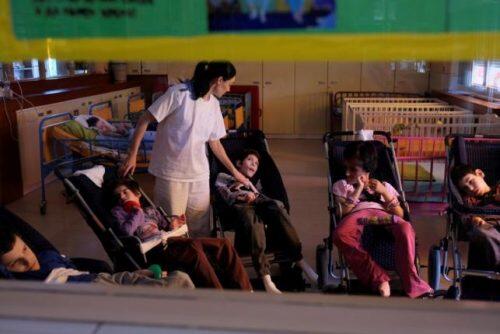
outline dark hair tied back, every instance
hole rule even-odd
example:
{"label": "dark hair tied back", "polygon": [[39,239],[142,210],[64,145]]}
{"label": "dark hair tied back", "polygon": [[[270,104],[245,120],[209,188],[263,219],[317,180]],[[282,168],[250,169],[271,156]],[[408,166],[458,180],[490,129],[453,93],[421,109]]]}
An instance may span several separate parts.
{"label": "dark hair tied back", "polygon": [[205,96],[209,91],[212,80],[222,77],[225,81],[235,77],[236,73],[236,69],[232,63],[228,61],[213,61],[209,62],[205,61],[200,61],[196,66],[193,76],[191,79],[191,83],[193,91],[193,95],[194,99]]}

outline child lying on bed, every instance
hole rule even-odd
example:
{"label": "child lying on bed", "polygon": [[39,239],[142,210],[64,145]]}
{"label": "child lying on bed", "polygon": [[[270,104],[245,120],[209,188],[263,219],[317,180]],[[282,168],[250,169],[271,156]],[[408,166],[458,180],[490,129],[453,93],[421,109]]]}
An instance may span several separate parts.
{"label": "child lying on bed", "polygon": [[403,288],[407,295],[413,298],[429,295],[433,292],[429,285],[419,277],[414,263],[415,255],[415,233],[410,223],[403,219],[403,210],[398,200],[399,193],[388,183],[379,181],[369,177],[377,168],[377,155],[375,147],[370,142],[355,142],[346,146],[344,153],[344,160],[346,167],[346,178],[338,181],[333,186],[333,192],[341,205],[342,213],[342,219],[335,231],[333,237],[333,241],[342,252],[348,264],[362,283],[378,292],[384,297],[390,297],[389,276],[370,256],[361,245],[361,236],[366,222],[375,221],[383,226],[394,235],[396,252],[396,268],[402,281]]}
{"label": "child lying on bed", "polygon": [[[122,150],[127,150],[131,139],[132,139],[134,131],[131,124],[127,122],[121,122],[111,123],[98,116],[88,115],[80,115],[75,118],[76,123],[77,122],[85,128],[94,131],[95,135],[92,139],[100,142],[102,146]],[[151,150],[156,135],[155,131],[146,131],[141,148],[145,148],[147,150]]]}
{"label": "child lying on bed", "polygon": [[182,270],[188,273],[197,287],[204,287],[221,289],[226,288],[246,290],[252,290],[248,276],[242,263],[230,241],[226,239],[208,238],[201,238],[195,239],[184,237],[171,237],[167,239],[164,231],[176,229],[186,224],[185,216],[175,217],[168,221],[160,214],[156,208],[150,207],[143,208],[140,203],[141,194],[137,182],[129,179],[119,179],[105,185],[106,198],[112,199],[111,210],[118,223],[117,229],[126,235],[135,235],[144,242],[156,235],[160,235],[165,239],[167,247],[156,247],[150,252],[156,263],[160,263],[169,270]]}
{"label": "child lying on bed", "polygon": [[[478,252],[477,257],[474,261],[473,265],[475,269],[492,270],[500,270],[500,216],[496,215],[471,215],[464,217],[465,221],[470,228],[468,232],[473,249]],[[456,185],[460,192],[465,205],[471,207],[481,207],[485,209],[494,209],[498,210],[500,207],[500,181],[494,187],[490,187],[484,180],[485,176],[484,172],[480,169],[476,169],[468,165],[457,165],[451,171],[452,182]]]}
{"label": "child lying on bed", "polygon": [[[301,243],[287,211],[282,202],[268,197],[263,194],[254,187],[248,188],[234,179],[231,175],[224,173],[219,173],[216,182],[216,187],[221,196],[235,213],[237,217],[238,225],[236,225],[236,240],[243,238],[242,241],[249,244],[255,269],[262,280],[267,292],[280,293],[270,276],[270,264],[265,254],[266,246],[266,237],[267,231],[264,224],[268,225],[272,231],[280,231],[272,236],[277,240],[283,240],[284,250],[287,254],[302,270],[310,283],[316,286],[318,276],[310,266],[303,259]],[[238,170],[245,176],[250,179],[254,177],[259,167],[260,157],[259,152],[252,150],[244,150],[236,163]]]}
{"label": "child lying on bed", "polygon": [[98,116],[88,115],[79,115],[74,119],[79,123],[86,128],[92,129],[96,131],[98,135],[112,137],[128,137],[129,133],[133,126],[126,122],[119,122],[112,124],[109,122]]}
{"label": "child lying on bed", "polygon": [[49,283],[94,283],[110,285],[143,285],[174,288],[195,288],[192,282],[187,274],[180,272],[172,272],[166,278],[158,279],[153,279],[153,273],[148,270],[141,270],[133,272],[119,272],[114,274],[104,273],[93,273],[78,271],[72,262],[53,249],[41,249],[35,254],[32,250],[16,232],[12,228],[5,226],[0,226],[0,265],[7,276],[12,276],[17,279],[34,280],[40,280]]}

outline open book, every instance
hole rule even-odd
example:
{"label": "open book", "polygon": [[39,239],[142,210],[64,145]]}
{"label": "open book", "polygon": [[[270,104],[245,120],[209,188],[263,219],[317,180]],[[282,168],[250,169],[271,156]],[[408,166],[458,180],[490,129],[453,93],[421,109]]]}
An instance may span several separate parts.
{"label": "open book", "polygon": [[174,230],[168,231],[161,231],[161,234],[148,239],[148,240],[142,242],[141,245],[141,250],[143,254],[144,254],[164,241],[166,242],[169,238],[174,237],[179,237],[187,235],[188,231],[188,229],[187,224],[185,224],[180,227]]}

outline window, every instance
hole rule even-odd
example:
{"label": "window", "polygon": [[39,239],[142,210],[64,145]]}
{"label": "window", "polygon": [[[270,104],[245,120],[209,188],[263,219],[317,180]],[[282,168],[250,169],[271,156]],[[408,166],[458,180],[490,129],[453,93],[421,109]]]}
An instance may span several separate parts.
{"label": "window", "polygon": [[46,78],[51,78],[64,76],[68,76],[70,73],[69,69],[68,62],[60,61],[55,60],[57,59],[52,59],[50,58],[46,60],[45,61]]}
{"label": "window", "polygon": [[409,71],[419,73],[426,73],[427,71],[427,62],[425,61],[403,61],[399,62],[399,70],[405,71]]}
{"label": "window", "polygon": [[40,74],[38,60],[34,59],[28,61],[17,62],[13,62],[14,78],[14,80],[32,79],[41,77],[40,76]]}
{"label": "window", "polygon": [[497,90],[500,90],[500,61],[490,61],[487,69],[486,80],[486,86],[490,88],[493,88]]}
{"label": "window", "polygon": [[489,88],[497,90],[500,90],[500,61],[473,61],[472,67],[470,85],[480,88]]}
{"label": "window", "polygon": [[86,62],[75,62],[74,65],[75,71],[74,69],[74,74],[76,75],[89,74],[90,72],[90,64]]}

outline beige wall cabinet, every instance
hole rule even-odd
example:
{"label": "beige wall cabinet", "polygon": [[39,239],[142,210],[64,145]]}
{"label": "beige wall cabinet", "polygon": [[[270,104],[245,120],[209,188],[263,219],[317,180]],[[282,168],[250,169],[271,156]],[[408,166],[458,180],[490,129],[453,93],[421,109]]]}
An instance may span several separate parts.
{"label": "beige wall cabinet", "polygon": [[141,65],[141,74],[144,75],[162,75],[167,74],[167,66],[165,62],[142,62]]}
{"label": "beige wall cabinet", "polygon": [[294,62],[263,62],[263,129],[266,134],[271,134],[292,135],[294,132]]}
{"label": "beige wall cabinet", "polygon": [[166,71],[168,78],[169,84],[175,84],[180,83],[180,81],[188,80],[192,78],[197,62],[166,62]]}
{"label": "beige wall cabinet", "polygon": [[361,91],[369,91],[394,92],[394,64],[389,62],[371,62],[362,64],[361,87]]}
{"label": "beige wall cabinet", "polygon": [[[262,80],[263,72],[263,66],[262,62],[254,62],[232,62],[236,68],[236,85],[251,85],[259,87],[259,107],[262,111],[263,105],[263,78]],[[260,118],[259,123],[260,127],[262,127],[262,118]]]}
{"label": "beige wall cabinet", "polygon": [[328,62],[328,92],[335,93],[341,91],[359,91],[361,88],[361,62]]}
{"label": "beige wall cabinet", "polygon": [[127,65],[127,74],[130,75],[140,75],[141,73],[141,62],[128,62]]}
{"label": "beige wall cabinet", "polygon": [[320,135],[326,132],[328,104],[327,77],[328,72],[327,67],[327,62],[297,62],[295,65],[295,81],[294,112],[295,110],[294,133],[297,135]]}
{"label": "beige wall cabinet", "polygon": [[429,81],[429,74],[428,70],[423,73],[417,71],[416,66],[414,62],[400,62],[396,64],[395,81],[395,92],[423,94],[428,91]]}

